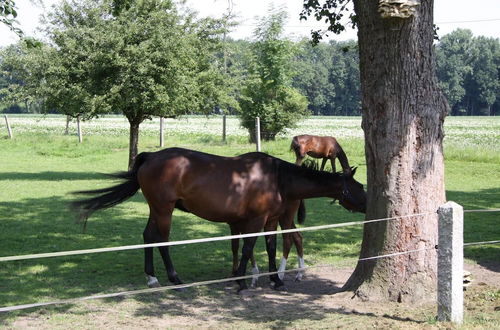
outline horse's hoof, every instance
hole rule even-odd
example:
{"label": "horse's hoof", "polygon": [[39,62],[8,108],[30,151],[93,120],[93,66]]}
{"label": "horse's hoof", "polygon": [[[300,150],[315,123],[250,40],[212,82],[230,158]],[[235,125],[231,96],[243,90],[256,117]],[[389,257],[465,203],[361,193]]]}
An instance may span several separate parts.
{"label": "horse's hoof", "polygon": [[237,294],[243,297],[253,296],[252,291],[247,288],[242,288],[244,289],[239,289],[237,290]]}
{"label": "horse's hoof", "polygon": [[287,290],[286,286],[283,284],[279,285],[274,285],[273,288],[274,290],[282,292],[286,292]]}
{"label": "horse's hoof", "polygon": [[161,287],[161,286],[157,278],[153,276],[147,275],[147,286],[150,288],[154,288]]}
{"label": "horse's hoof", "polygon": [[156,288],[161,287],[160,283],[159,282],[155,282],[150,284],[148,282],[148,287],[151,288]]}

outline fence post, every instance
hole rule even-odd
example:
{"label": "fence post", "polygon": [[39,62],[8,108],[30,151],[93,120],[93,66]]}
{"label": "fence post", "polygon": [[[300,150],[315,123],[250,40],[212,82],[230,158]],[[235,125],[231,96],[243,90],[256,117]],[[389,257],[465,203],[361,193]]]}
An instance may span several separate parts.
{"label": "fence post", "polygon": [[160,117],[160,147],[163,148],[164,146],[164,117]]}
{"label": "fence post", "polygon": [[9,138],[12,139],[13,137],[12,132],[8,119],[7,115],[4,115],[5,120],[7,128]]}
{"label": "fence post", "polygon": [[68,135],[69,135],[69,124],[71,120],[71,118],[68,114],[66,117],[66,120],[65,133],[63,134]]}
{"label": "fence post", "polygon": [[80,118],[80,115],[78,115],[77,118],[77,128],[79,143],[82,143],[83,139],[82,134]]}
{"label": "fence post", "polygon": [[223,121],[223,125],[222,140],[224,142],[226,142],[226,114],[223,114],[223,118],[222,116]]}
{"label": "fence post", "polygon": [[261,151],[261,147],[260,124],[260,118],[258,117],[257,116],[255,120],[255,124],[256,130],[255,128],[256,140],[256,149],[259,153]]}
{"label": "fence post", "polygon": [[448,202],[439,208],[438,212],[439,216],[438,235],[438,321],[450,321],[459,324],[463,322],[463,219],[463,207],[453,202]]}

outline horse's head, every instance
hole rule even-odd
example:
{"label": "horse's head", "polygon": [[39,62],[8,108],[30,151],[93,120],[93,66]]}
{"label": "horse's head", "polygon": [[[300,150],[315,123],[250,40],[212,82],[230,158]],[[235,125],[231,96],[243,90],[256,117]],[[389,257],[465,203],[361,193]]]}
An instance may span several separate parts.
{"label": "horse's head", "polygon": [[348,210],[353,212],[357,212],[366,213],[366,193],[363,188],[363,185],[354,179],[354,175],[356,171],[355,166],[348,174],[346,173],[342,174],[342,183],[343,187],[342,189],[341,196],[338,203]]}

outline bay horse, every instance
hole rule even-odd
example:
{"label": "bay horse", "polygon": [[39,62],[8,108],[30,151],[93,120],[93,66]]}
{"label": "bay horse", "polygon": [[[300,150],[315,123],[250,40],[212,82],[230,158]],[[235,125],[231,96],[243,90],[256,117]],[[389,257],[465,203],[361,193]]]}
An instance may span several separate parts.
{"label": "bay horse", "polygon": [[[80,220],[85,224],[89,216],[96,211],[114,206],[128,199],[141,189],[150,209],[149,218],[143,234],[144,243],[167,242],[169,238],[174,207],[183,210],[210,221],[227,223],[239,233],[251,233],[276,230],[279,221],[284,229],[290,229],[301,199],[320,197],[336,198],[343,207],[351,211],[366,212],[366,194],[362,185],[353,178],[355,170],[349,175],[325,172],[304,168],[260,152],[253,152],[234,157],[224,157],[182,148],[169,148],[155,152],[143,152],[137,156],[131,170],[114,174],[115,178],[123,180],[119,184],[103,189],[75,192],[92,197],[72,202],[72,207],[78,212]],[[257,237],[244,238],[241,258],[236,275],[241,276],[245,275],[248,261],[252,254]],[[175,284],[182,284],[172,262],[168,247],[158,247],[162,257],[169,281]],[[145,271],[149,286],[159,286],[154,270],[153,259],[153,248],[145,248]],[[265,240],[270,272],[276,271],[276,235],[267,235]],[[284,284],[275,273],[270,277],[275,289],[280,289]],[[246,280],[238,280],[239,291],[247,288]]]}
{"label": "bay horse", "polygon": [[295,153],[296,157],[295,164],[300,165],[307,154],[308,156],[315,158],[321,158],[322,162],[320,170],[323,170],[328,159],[330,160],[332,168],[332,172],[336,172],[335,160],[337,157],[345,174],[351,171],[347,157],[341,146],[335,138],[330,136],[300,135],[293,137],[290,148]]}

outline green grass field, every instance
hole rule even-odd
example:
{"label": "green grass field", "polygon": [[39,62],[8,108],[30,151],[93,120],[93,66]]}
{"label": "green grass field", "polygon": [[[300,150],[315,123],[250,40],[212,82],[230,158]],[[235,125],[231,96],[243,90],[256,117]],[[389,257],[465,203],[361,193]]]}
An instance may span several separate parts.
{"label": "green grass field", "polygon": [[[61,116],[9,116],[14,138],[9,140],[3,117],[0,126],[0,256],[5,256],[137,244],[142,244],[142,234],[149,210],[140,193],[127,202],[113,208],[96,213],[89,221],[84,234],[67,207],[72,191],[105,187],[111,183],[101,174],[126,170],[128,153],[128,123],[123,117],[111,116],[83,123],[84,141],[80,145],[75,134],[75,123],[71,123],[69,135],[64,135],[65,118]],[[143,250],[128,251],[0,263],[0,307],[103,293],[144,288]],[[447,199],[462,204],[465,210],[500,208],[500,118],[472,117],[448,118],[445,125],[445,146]],[[255,150],[255,146],[248,143],[246,133],[235,118],[228,118],[228,139],[222,143],[222,122],[220,117],[187,117],[178,120],[166,119],[166,147],[179,146],[229,156]],[[360,118],[324,117],[307,119],[272,142],[263,142],[262,151],[293,162],[289,146],[290,136],[307,133],[336,136],[348,154],[351,165],[358,166],[357,179],[366,184],[366,170]],[[231,266],[229,241],[172,247],[172,257],[181,279],[187,282],[209,280],[228,276]],[[362,227],[354,226],[325,231],[304,233],[304,246],[307,265],[334,264],[340,267],[354,266],[360,248]],[[170,240],[178,240],[229,235],[228,225],[211,223],[176,210]],[[500,240],[499,213],[465,213],[464,242]],[[307,202],[308,216],[305,226],[363,220],[363,215],[350,213],[326,199],[315,199]],[[500,245],[467,247],[464,252],[468,262],[479,263],[498,262],[500,258]],[[158,120],[152,120],[141,126],[140,151],[158,150]],[[259,238],[256,249],[259,263],[264,266],[266,258],[263,240]],[[168,283],[158,254],[155,250],[157,274],[162,284]],[[16,312],[0,316],[0,320],[16,318]]]}

